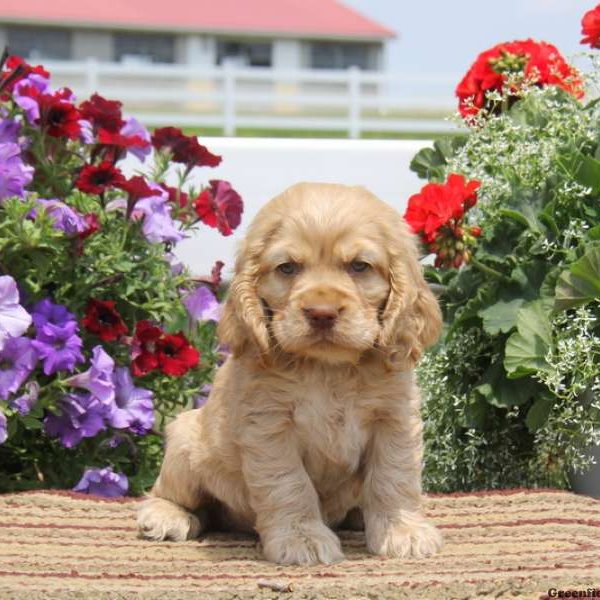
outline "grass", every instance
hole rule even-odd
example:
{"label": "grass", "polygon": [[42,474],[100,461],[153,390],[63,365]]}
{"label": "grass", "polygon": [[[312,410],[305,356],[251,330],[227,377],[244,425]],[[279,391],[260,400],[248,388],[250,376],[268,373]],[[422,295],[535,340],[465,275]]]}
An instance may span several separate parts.
{"label": "grass", "polygon": [[[348,133],[343,130],[275,129],[251,128],[237,128],[235,137],[261,137],[284,138],[303,138],[336,139],[348,138]],[[387,131],[365,131],[360,135],[361,139],[417,140],[433,140],[453,134],[452,132],[434,132],[412,131],[403,132]],[[185,134],[203,137],[220,137],[224,135],[222,128],[207,127],[203,128],[188,127],[183,129]]]}

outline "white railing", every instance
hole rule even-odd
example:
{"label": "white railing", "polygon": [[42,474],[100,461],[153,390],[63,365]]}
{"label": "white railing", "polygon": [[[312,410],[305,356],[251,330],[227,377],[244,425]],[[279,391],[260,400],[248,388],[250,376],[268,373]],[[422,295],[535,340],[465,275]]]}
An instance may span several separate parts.
{"label": "white railing", "polygon": [[191,65],[164,65],[121,63],[105,63],[90,60],[83,62],[47,62],[46,66],[52,73],[55,85],[69,85],[81,99],[97,91],[106,97],[121,99],[129,111],[148,125],[167,125],[219,128],[227,135],[234,135],[239,128],[331,130],[346,132],[349,137],[358,138],[364,132],[429,132],[445,131],[455,126],[443,118],[454,111],[453,87],[458,78],[450,75],[426,76],[367,72],[354,68],[343,71],[317,70],[284,70],[260,68],[242,68],[229,64],[217,68],[195,67]]}

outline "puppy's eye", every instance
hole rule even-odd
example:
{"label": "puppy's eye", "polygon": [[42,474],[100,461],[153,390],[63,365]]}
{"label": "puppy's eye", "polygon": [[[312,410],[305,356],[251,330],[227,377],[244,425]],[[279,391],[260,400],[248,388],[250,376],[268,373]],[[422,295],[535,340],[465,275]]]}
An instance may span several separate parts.
{"label": "puppy's eye", "polygon": [[277,266],[277,271],[285,275],[289,276],[294,275],[298,273],[300,269],[300,264],[293,262],[287,262],[281,264]]}
{"label": "puppy's eye", "polygon": [[349,268],[350,271],[356,273],[361,273],[369,269],[370,267],[369,263],[367,263],[363,261],[357,260],[355,260],[350,263]]}

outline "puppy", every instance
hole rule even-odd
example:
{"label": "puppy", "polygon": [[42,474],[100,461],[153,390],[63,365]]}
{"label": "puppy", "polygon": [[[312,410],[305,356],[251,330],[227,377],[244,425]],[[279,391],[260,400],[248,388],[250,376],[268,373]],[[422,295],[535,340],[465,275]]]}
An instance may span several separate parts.
{"label": "puppy", "polygon": [[267,204],[255,218],[239,251],[234,276],[219,327],[220,340],[233,352],[218,372],[208,402],[203,408],[183,413],[168,427],[166,453],[159,477],[138,513],[140,533],[150,539],[186,540],[197,536],[210,525],[210,515],[219,512],[220,525],[258,532],[266,559],[281,564],[333,563],[344,559],[339,541],[333,530],[349,515],[363,514],[367,548],[374,554],[392,557],[423,557],[434,554],[442,545],[441,535],[422,515],[421,471],[422,455],[422,423],[419,412],[420,400],[412,369],[425,347],[436,341],[442,324],[439,307],[422,276],[414,240],[400,214],[361,187],[304,183],[293,186]]}

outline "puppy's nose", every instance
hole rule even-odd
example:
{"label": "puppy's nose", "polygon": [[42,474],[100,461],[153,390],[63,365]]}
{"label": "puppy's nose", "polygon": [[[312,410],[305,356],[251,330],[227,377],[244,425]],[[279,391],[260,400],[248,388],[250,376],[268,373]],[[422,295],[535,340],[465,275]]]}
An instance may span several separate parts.
{"label": "puppy's nose", "polygon": [[330,305],[315,305],[303,309],[305,315],[312,327],[322,330],[331,329],[335,323],[339,314],[339,310]]}

